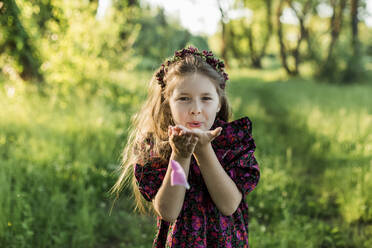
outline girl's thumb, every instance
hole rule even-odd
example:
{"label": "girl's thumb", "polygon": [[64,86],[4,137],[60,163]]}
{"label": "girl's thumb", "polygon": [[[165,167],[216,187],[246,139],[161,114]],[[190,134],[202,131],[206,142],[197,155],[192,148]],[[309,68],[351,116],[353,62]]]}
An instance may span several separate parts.
{"label": "girl's thumb", "polygon": [[220,135],[222,131],[222,127],[220,127],[216,128],[214,131],[213,129],[213,133],[212,133],[214,137],[216,137]]}

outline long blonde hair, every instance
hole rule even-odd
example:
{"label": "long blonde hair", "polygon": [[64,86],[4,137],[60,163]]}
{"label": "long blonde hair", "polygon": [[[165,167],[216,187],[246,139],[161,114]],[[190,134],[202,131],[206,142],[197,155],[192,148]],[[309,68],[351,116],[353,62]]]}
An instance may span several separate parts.
{"label": "long blonde hair", "polygon": [[148,98],[137,113],[131,118],[132,128],[129,132],[128,140],[122,154],[121,166],[117,169],[120,174],[118,179],[114,185],[110,190],[111,194],[116,194],[115,202],[117,200],[122,189],[131,183],[133,195],[136,203],[135,209],[145,214],[149,210],[154,213],[153,208],[151,203],[145,201],[141,196],[134,173],[135,164],[144,165],[151,156],[159,156],[161,160],[168,161],[171,154],[171,148],[169,144],[167,131],[169,125],[174,125],[169,104],[169,98],[178,81],[174,79],[197,73],[207,76],[215,85],[219,98],[221,104],[221,108],[216,117],[227,122],[230,117],[231,113],[230,107],[225,92],[220,86],[225,83],[223,76],[201,58],[191,54],[180,60],[169,65],[168,71],[164,77],[165,87],[163,88],[159,85],[156,76],[157,72],[160,68],[154,73],[149,84]]}

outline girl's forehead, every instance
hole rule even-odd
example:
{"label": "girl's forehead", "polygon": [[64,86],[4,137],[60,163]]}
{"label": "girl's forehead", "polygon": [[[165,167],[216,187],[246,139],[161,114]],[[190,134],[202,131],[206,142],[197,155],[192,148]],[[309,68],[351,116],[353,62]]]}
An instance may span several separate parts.
{"label": "girl's forehead", "polygon": [[181,94],[184,93],[213,94],[217,93],[216,88],[213,82],[207,77],[203,75],[195,73],[190,75],[177,78],[177,82],[175,82],[175,86],[173,90],[173,93]]}

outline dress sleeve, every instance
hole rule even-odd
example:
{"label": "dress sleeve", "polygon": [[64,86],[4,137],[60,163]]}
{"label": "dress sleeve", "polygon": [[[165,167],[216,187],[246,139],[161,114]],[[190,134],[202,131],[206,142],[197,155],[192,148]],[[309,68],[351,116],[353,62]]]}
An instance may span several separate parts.
{"label": "dress sleeve", "polygon": [[252,149],[247,151],[244,151],[242,155],[236,160],[231,162],[229,167],[227,171],[229,175],[233,180],[242,193],[243,194],[243,198],[250,192],[255,188],[258,183],[260,176],[260,170]]}
{"label": "dress sleeve", "polygon": [[159,158],[151,158],[148,162],[143,165],[136,163],[135,166],[135,175],[139,189],[145,200],[150,201],[154,198],[158,191],[162,183],[166,173],[167,165]]}
{"label": "dress sleeve", "polygon": [[254,153],[256,146],[254,140],[252,136],[252,125],[251,121],[247,118],[240,120],[232,125],[232,132],[237,139],[238,141],[231,145],[230,149],[225,153],[224,157],[225,169],[229,175],[233,180],[242,193],[244,198],[250,192],[255,188],[259,181],[260,177],[260,171],[258,163],[254,155]]}

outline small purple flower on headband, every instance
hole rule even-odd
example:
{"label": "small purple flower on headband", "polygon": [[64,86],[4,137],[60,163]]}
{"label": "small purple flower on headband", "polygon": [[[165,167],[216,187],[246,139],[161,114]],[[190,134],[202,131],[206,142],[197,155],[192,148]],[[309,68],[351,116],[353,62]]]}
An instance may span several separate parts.
{"label": "small purple flower on headband", "polygon": [[222,76],[224,80],[224,83],[219,86],[223,89],[225,89],[226,81],[229,79],[227,73],[224,72],[224,68],[225,66],[224,62],[219,60],[218,58],[214,57],[213,52],[204,50],[200,53],[197,48],[190,46],[188,48],[184,48],[181,50],[175,51],[174,56],[166,61],[165,63],[161,65],[161,67],[157,73],[156,74],[156,78],[161,87],[164,88],[165,86],[164,77],[168,70],[168,67],[173,63],[182,59],[188,54],[190,54],[195,55],[200,57],[216,70]]}

